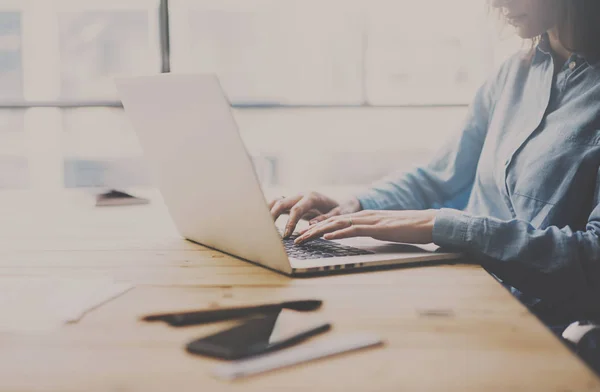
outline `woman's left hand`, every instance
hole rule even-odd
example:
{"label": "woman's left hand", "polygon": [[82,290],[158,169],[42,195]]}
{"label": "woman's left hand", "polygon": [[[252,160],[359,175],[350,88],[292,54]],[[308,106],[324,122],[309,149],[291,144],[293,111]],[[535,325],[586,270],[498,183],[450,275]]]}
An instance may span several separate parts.
{"label": "woman's left hand", "polygon": [[305,230],[301,234],[295,241],[298,244],[323,236],[324,239],[330,240],[354,237],[371,237],[378,240],[394,242],[421,244],[432,243],[433,224],[439,210],[405,211],[373,211],[369,210],[351,214],[335,216],[311,226]]}

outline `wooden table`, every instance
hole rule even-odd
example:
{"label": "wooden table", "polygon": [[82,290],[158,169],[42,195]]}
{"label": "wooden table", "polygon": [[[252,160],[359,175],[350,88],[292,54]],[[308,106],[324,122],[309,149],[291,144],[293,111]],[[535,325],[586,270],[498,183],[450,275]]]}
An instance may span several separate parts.
{"label": "wooden table", "polygon": [[[87,315],[81,322],[44,334],[0,333],[0,391],[19,391],[284,391],[297,390],[328,391],[575,391],[600,390],[599,380],[521,305],[482,269],[472,266],[446,266],[405,269],[311,279],[292,279],[184,241],[178,236],[159,197],[149,206],[95,208],[90,195],[73,191],[58,195],[37,195],[25,192],[0,193],[0,274],[18,277],[44,275],[78,277],[108,276],[136,284],[134,289]],[[378,334],[387,341],[384,347],[304,365],[232,383],[215,380],[208,375],[218,361],[191,356],[182,349],[187,341],[222,328],[225,324],[172,329],[164,325],[139,323],[138,316],[152,312],[276,301],[316,297],[326,301],[321,313],[334,322],[334,332],[367,331]]]}

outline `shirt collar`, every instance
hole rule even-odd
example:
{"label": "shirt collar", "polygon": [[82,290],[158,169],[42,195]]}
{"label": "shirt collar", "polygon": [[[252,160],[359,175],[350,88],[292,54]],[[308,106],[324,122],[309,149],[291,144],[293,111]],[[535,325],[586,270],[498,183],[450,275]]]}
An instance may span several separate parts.
{"label": "shirt collar", "polygon": [[[535,51],[534,57],[534,61],[543,61],[548,59],[548,57],[552,58],[552,50],[548,33],[544,33],[540,38],[540,40],[536,46]],[[571,57],[571,61],[572,60],[582,61],[594,68],[600,68],[600,59],[595,60],[589,59],[585,56],[578,52],[574,52]]]}
{"label": "shirt collar", "polygon": [[549,33],[544,33],[541,37],[539,42],[537,45],[536,49],[540,52],[545,55],[551,55],[552,53],[552,49],[550,44],[550,40],[548,34]]}
{"label": "shirt collar", "polygon": [[549,41],[548,33],[544,33],[540,38],[539,42],[535,46],[531,55],[531,60],[533,64],[541,64],[549,60],[552,61],[552,50]]}

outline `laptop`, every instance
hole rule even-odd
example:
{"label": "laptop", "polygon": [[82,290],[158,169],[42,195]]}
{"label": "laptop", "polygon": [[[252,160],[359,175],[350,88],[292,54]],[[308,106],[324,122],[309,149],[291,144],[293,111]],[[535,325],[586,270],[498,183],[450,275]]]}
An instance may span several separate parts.
{"label": "laptop", "polygon": [[151,173],[179,232],[186,239],[290,276],[325,274],[410,264],[448,263],[459,258],[458,254],[440,252],[433,247],[387,243],[365,238],[331,241],[320,239],[301,245],[293,245],[293,238],[284,240],[272,217],[249,155],[241,138],[228,101],[216,75],[160,74],[162,75],[117,79],[117,87],[126,112],[137,134]]}

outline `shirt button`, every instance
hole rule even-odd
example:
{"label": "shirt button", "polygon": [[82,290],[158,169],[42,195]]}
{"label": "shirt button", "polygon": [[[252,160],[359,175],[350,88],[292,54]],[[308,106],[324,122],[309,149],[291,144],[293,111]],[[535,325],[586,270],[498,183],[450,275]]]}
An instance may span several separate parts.
{"label": "shirt button", "polygon": [[577,65],[578,64],[574,61],[572,61],[573,62],[570,62],[569,67],[572,71]]}

